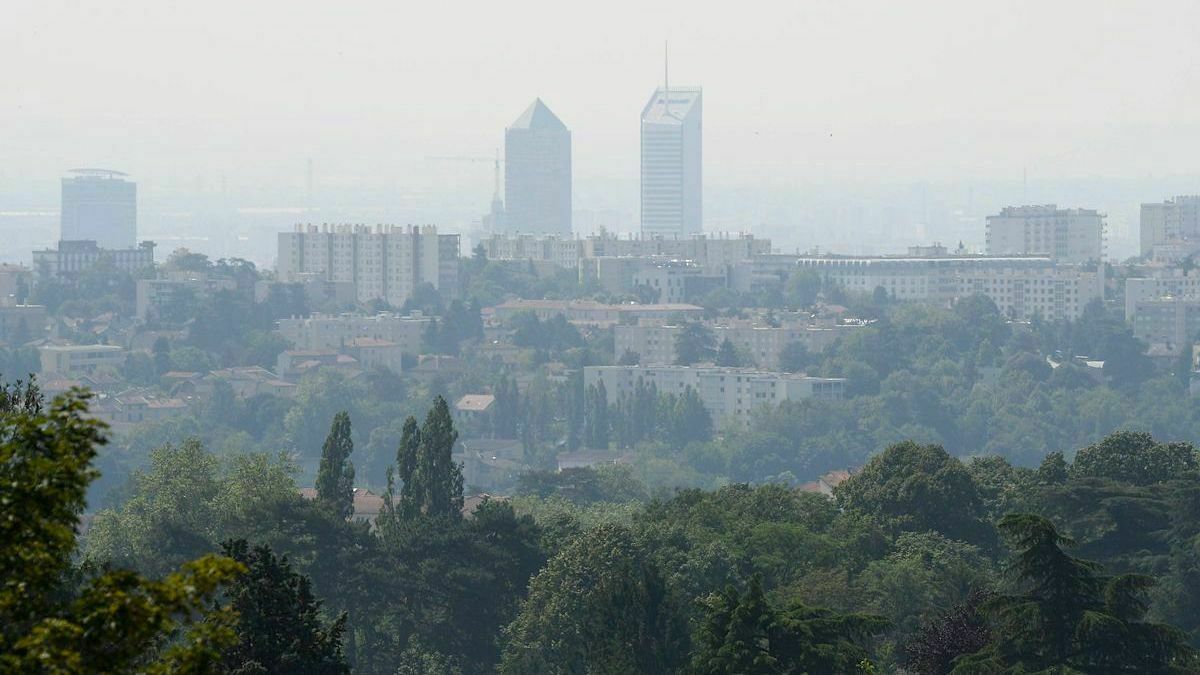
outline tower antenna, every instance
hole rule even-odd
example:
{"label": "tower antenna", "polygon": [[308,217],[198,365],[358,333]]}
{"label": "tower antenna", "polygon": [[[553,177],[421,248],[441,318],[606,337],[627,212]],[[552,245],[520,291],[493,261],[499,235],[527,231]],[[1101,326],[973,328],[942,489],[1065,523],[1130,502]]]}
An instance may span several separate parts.
{"label": "tower antenna", "polygon": [[670,97],[669,82],[669,41],[664,41],[664,113],[669,114]]}

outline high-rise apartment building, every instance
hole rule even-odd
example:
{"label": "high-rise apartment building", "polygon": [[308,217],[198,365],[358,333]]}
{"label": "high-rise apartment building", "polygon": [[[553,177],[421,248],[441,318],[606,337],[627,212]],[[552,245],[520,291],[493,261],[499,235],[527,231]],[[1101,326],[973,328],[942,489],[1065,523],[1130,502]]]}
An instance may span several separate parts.
{"label": "high-rise apartment building", "polygon": [[419,285],[428,284],[440,291],[444,297],[451,297],[457,292],[458,278],[459,234],[438,234],[434,226],[406,227],[387,225],[300,225],[292,232],[279,233],[277,275],[282,282],[302,282],[316,279],[329,282],[353,284],[357,301],[364,302],[380,299],[398,307],[411,297]]}
{"label": "high-rise apartment building", "polygon": [[87,240],[94,241],[102,249],[132,249],[136,246],[137,225],[136,184],[125,179],[126,174],[115,171],[99,169],[80,169],[72,171],[73,176],[61,179],[61,239],[70,241]]}
{"label": "high-rise apartment building", "polygon": [[647,235],[685,235],[699,233],[702,229],[702,93],[699,87],[663,87],[656,90],[642,111],[641,120],[641,232]]}
{"label": "high-rise apartment building", "polygon": [[570,235],[572,230],[572,198],[571,133],[559,118],[538,98],[505,131],[505,229],[510,232]]}
{"label": "high-rise apartment building", "polygon": [[1200,251],[1200,195],[1178,196],[1160,203],[1145,203],[1141,205],[1140,220],[1140,252],[1142,256],[1166,260],[1181,259]]}
{"label": "high-rise apartment building", "polygon": [[1006,207],[998,214],[986,218],[986,250],[989,255],[1046,255],[1058,261],[1079,263],[1104,260],[1104,227],[1105,215],[1090,209],[1059,209],[1055,204],[1030,206]]}

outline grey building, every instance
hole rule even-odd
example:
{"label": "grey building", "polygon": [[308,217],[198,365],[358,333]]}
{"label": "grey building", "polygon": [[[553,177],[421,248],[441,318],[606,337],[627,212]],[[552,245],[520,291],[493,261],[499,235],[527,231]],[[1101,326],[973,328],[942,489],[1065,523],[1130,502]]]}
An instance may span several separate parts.
{"label": "grey building", "polygon": [[136,244],[137,224],[136,183],[125,179],[126,175],[120,172],[101,169],[77,169],[71,171],[72,176],[63,178],[61,188],[61,239],[69,241],[84,240],[94,241],[100,248],[113,250],[134,248]]}
{"label": "grey building", "polygon": [[702,229],[702,94],[699,87],[663,88],[656,90],[641,113],[641,232],[648,235],[685,235],[699,233]]}
{"label": "grey building", "polygon": [[538,98],[505,131],[505,229],[510,232],[570,235],[572,231],[572,193],[571,132],[553,112]]}

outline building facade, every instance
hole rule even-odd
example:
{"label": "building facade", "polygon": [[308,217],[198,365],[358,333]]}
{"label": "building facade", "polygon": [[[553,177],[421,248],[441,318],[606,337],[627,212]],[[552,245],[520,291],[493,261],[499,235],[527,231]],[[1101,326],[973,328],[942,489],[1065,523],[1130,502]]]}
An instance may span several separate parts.
{"label": "building facade", "polygon": [[110,263],[118,270],[132,274],[136,274],[154,266],[154,242],[144,241],[134,248],[106,249],[99,246],[95,240],[64,240],[59,242],[57,247],[33,251],[32,255],[34,271],[38,279],[54,278],[70,282],[102,261]]}
{"label": "building facade", "polygon": [[1014,319],[1027,320],[1036,315],[1048,320],[1077,319],[1091,299],[1104,299],[1104,271],[1093,266],[1062,264],[1047,257],[1023,256],[868,257],[802,256],[797,260],[798,268],[815,270],[824,279],[838,284],[850,291],[870,293],[881,287],[896,300],[928,302],[948,305],[963,297],[978,293],[991,298],[1004,315]]}
{"label": "building facade", "polygon": [[1182,259],[1200,250],[1200,195],[1180,196],[1157,203],[1142,203],[1140,213],[1140,254],[1145,257],[1168,262]]}
{"label": "building facade", "polygon": [[[861,326],[815,326],[796,323],[773,326],[759,324],[749,321],[733,321],[728,323],[709,325],[717,345],[727,339],[739,350],[751,356],[758,367],[776,370],[780,364],[780,355],[787,346],[793,343],[802,344],[811,353],[821,353],[840,336]],[[627,350],[639,355],[639,365],[668,365],[676,362],[675,343],[684,326],[654,322],[644,322],[637,325],[615,325],[614,330],[615,353],[619,359]]]}
{"label": "building facade", "polygon": [[726,428],[731,424],[748,425],[753,412],[762,407],[775,407],[783,402],[813,398],[839,401],[844,395],[845,380],[841,378],[819,378],[783,373],[734,368],[680,366],[589,366],[584,369],[584,386],[592,386],[603,381],[609,404],[616,404],[621,398],[633,396],[640,380],[647,385],[653,384],[660,393],[681,394],[689,387],[695,390],[712,419],[716,430]]}
{"label": "building facade", "polygon": [[212,277],[203,273],[177,273],[154,279],[138,279],[136,283],[135,310],[137,318],[143,321],[158,318],[163,318],[163,314],[174,302],[191,297],[206,297],[221,291],[237,291],[237,283],[234,279],[222,277]]}
{"label": "building facade", "polygon": [[1096,262],[1104,260],[1104,235],[1105,215],[1090,209],[1060,209],[1054,204],[1033,206],[1006,207],[997,215],[986,217],[986,251],[988,255],[1046,255],[1055,260],[1078,263]]}
{"label": "building facade", "polygon": [[119,371],[124,364],[127,353],[123,347],[112,345],[46,345],[39,348],[39,353],[42,375],[91,375],[103,370]]}
{"label": "building facade", "polygon": [[439,234],[434,226],[406,227],[387,225],[301,225],[291,232],[280,233],[278,237],[277,275],[280,281],[299,284],[314,279],[337,283],[353,283],[356,301],[382,300],[400,307],[422,284],[428,284],[449,298],[457,292],[458,278],[459,238],[458,234]]}
{"label": "building facade", "polygon": [[671,319],[695,320],[703,317],[705,310],[700,306],[684,304],[608,304],[587,300],[572,301],[564,300],[529,300],[520,299],[507,301],[490,309],[490,314],[497,322],[506,322],[523,313],[531,313],[544,321],[559,315],[564,316],[569,322],[582,325],[604,326],[620,324],[634,324],[640,321],[665,321]]}
{"label": "building facade", "polygon": [[508,232],[554,234],[570,237],[572,229],[572,177],[571,132],[538,97],[505,132],[505,203],[504,226]]}
{"label": "building facade", "polygon": [[130,249],[136,246],[137,222],[136,184],[125,179],[127,175],[120,172],[100,169],[82,169],[72,171],[73,176],[61,179],[61,240],[93,240],[100,247],[113,250]]}
{"label": "building facade", "polygon": [[772,254],[771,239],[758,238],[746,233],[699,234],[686,236],[641,236],[620,238],[606,232],[581,238],[572,238],[549,235],[496,234],[482,241],[488,260],[514,260],[552,263],[560,268],[577,269],[582,261],[598,258],[659,258],[689,260],[708,267],[725,267]]}
{"label": "building facade", "polygon": [[308,317],[299,317],[279,320],[275,332],[291,343],[295,350],[330,350],[341,349],[360,339],[376,340],[395,344],[403,354],[418,355],[422,350],[422,338],[432,319],[419,313],[408,315],[385,313],[375,315],[347,314],[336,315],[314,314]]}
{"label": "building facade", "polygon": [[643,235],[685,236],[702,232],[702,90],[697,87],[663,88],[657,88],[644,107],[641,116],[641,231]]}

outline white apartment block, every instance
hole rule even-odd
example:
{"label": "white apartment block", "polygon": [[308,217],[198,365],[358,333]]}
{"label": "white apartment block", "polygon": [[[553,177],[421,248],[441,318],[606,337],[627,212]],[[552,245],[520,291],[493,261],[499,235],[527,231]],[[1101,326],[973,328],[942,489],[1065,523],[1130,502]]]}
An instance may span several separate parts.
{"label": "white apartment block", "polygon": [[422,336],[433,319],[418,313],[407,315],[381,313],[376,315],[348,314],[333,315],[314,314],[306,318],[300,317],[278,320],[275,332],[292,344],[294,350],[341,350],[351,345],[357,340],[367,339],[396,344],[401,353],[415,355],[422,352]]}
{"label": "white apartment block", "polygon": [[[861,326],[816,326],[794,323],[774,327],[747,321],[735,321],[729,323],[709,326],[718,345],[727,338],[737,348],[750,355],[758,367],[773,369],[778,368],[780,355],[789,344],[800,343],[811,353],[820,353],[842,335]],[[675,342],[683,326],[645,322],[638,325],[615,325],[614,330],[615,354],[619,357],[628,350],[638,354],[640,365],[666,365],[675,363]]]}
{"label": "white apartment block", "polygon": [[581,240],[550,235],[518,234],[495,234],[481,242],[489,260],[504,261],[523,261],[548,262],[565,269],[577,269],[582,251]]}
{"label": "white apartment block", "polygon": [[839,401],[844,395],[845,380],[841,378],[821,378],[737,368],[670,366],[589,366],[584,368],[584,385],[591,386],[603,381],[609,404],[616,404],[622,396],[633,396],[640,379],[647,385],[654,384],[659,392],[680,395],[689,387],[696,391],[703,405],[713,419],[715,429],[720,430],[733,424],[744,426],[749,424],[753,411],[763,407],[775,407],[783,402],[814,398]]}
{"label": "white apartment block", "polygon": [[237,283],[235,279],[220,277],[210,277],[205,274],[182,273],[171,275],[165,278],[147,279],[139,279],[136,283],[135,308],[137,318],[143,321],[158,317],[162,309],[184,295],[203,297],[222,291],[232,291],[237,289]]}
{"label": "white apartment block", "polygon": [[459,238],[457,234],[438,234],[434,226],[406,227],[387,225],[327,225],[297,226],[294,232],[279,233],[277,272],[280,281],[292,283],[316,279],[337,283],[346,282],[354,284],[356,300],[363,302],[379,299],[399,307],[423,284],[428,283],[448,298],[457,292],[458,278]]}
{"label": "white apartment block", "polygon": [[1152,348],[1178,355],[1186,351],[1190,352],[1194,343],[1200,340],[1200,296],[1190,295],[1188,296],[1172,296],[1143,299],[1136,302],[1136,311],[1131,321],[1135,337],[1145,342]]}
{"label": "white apartment block", "polygon": [[1142,256],[1148,256],[1156,260],[1171,261],[1182,259],[1200,250],[1200,195],[1178,196],[1160,203],[1145,203],[1141,205],[1140,218],[1140,252]]}
{"label": "white apartment block", "polygon": [[1058,261],[1082,263],[1104,260],[1104,237],[1105,215],[1090,209],[1060,209],[1054,204],[1034,206],[1006,207],[997,215],[986,217],[986,252],[990,255],[1046,255]]}
{"label": "white apartment block", "polygon": [[796,263],[800,269],[813,269],[823,277],[855,292],[871,293],[880,286],[897,300],[930,302],[948,305],[963,297],[979,293],[992,299],[1004,315],[1014,319],[1027,320],[1036,315],[1048,320],[1077,319],[1090,300],[1104,298],[1104,272],[1088,266],[1063,264],[1046,257],[1026,256],[864,257],[801,256]]}
{"label": "white apartment block", "polygon": [[1168,297],[1200,297],[1200,273],[1190,275],[1179,269],[1163,269],[1160,274],[1144,278],[1130,278],[1125,280],[1125,320],[1132,324],[1136,317],[1140,305],[1148,301]]}
{"label": "white apartment block", "polygon": [[530,312],[543,321],[560,314],[574,324],[605,326],[625,323],[630,324],[645,320],[662,321],[678,318],[692,320],[702,318],[706,310],[699,306],[686,304],[608,304],[586,300],[577,301],[559,300],[510,300],[491,308],[490,313],[496,322],[505,322],[524,312]]}
{"label": "white apartment block", "polygon": [[634,236],[622,238],[602,233],[582,238],[569,238],[552,235],[512,234],[494,234],[482,242],[489,260],[531,260],[537,262],[549,262],[563,268],[576,269],[583,259],[605,258],[656,258],[689,260],[707,268],[719,269],[772,253],[770,239],[758,239],[749,234],[698,234],[687,236]]}
{"label": "white apartment block", "polygon": [[120,346],[110,345],[47,345],[39,348],[42,375],[91,375],[101,370],[119,371],[126,361],[126,350]]}
{"label": "white apartment block", "polygon": [[133,274],[154,266],[154,243],[149,241],[141,242],[137,247],[126,249],[101,249],[94,240],[64,240],[59,242],[57,247],[32,251],[34,270],[38,278],[52,278],[73,279],[102,261],[110,263],[118,270]]}

